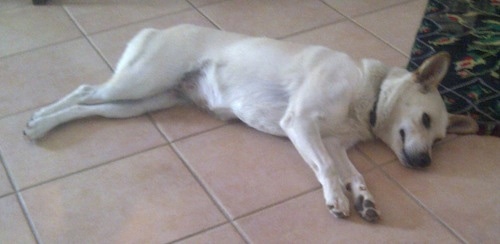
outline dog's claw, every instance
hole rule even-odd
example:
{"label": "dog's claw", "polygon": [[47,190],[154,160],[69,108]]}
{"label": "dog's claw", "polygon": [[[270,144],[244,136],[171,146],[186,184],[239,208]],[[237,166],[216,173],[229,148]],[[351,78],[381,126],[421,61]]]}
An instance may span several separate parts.
{"label": "dog's claw", "polygon": [[345,213],[341,211],[336,210],[335,206],[331,205],[327,205],[328,208],[331,214],[332,214],[337,218],[346,218],[350,215],[347,213]]}

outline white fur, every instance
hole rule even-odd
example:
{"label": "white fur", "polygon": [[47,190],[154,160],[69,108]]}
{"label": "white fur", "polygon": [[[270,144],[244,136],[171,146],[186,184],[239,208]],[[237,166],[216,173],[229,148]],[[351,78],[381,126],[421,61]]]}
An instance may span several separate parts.
{"label": "white fur", "polygon": [[[418,162],[414,155],[428,155],[434,139],[444,137],[448,120],[448,115],[436,89],[437,84],[449,61],[442,55],[425,64],[418,74],[413,74],[399,68],[390,68],[375,60],[354,61],[348,55],[318,46],[306,46],[263,38],[256,38],[188,25],[183,25],[164,30],[147,29],[142,31],[130,42],[117,67],[116,72],[107,83],[97,86],[83,85],[57,102],[39,110],[28,123],[25,133],[31,139],[40,138],[57,125],[79,118],[95,115],[114,118],[125,118],[173,106],[186,99],[224,119],[238,118],[250,126],[270,134],[288,137],[304,159],[314,171],[323,188],[326,204],[332,213],[340,217],[349,216],[349,201],[342,190],[346,188],[352,192],[356,208],[363,218],[372,221],[378,219],[378,212],[373,205],[374,201],[361,175],[354,167],[347,156],[346,149],[359,141],[379,137],[391,147],[405,165]],[[370,126],[369,114],[378,98],[375,127]],[[432,120],[431,128],[423,128],[422,113],[428,113]],[[321,140],[326,136],[334,146],[329,153]],[[423,77],[435,77],[430,81],[422,81]],[[400,130],[405,130],[406,138],[402,139]]]}

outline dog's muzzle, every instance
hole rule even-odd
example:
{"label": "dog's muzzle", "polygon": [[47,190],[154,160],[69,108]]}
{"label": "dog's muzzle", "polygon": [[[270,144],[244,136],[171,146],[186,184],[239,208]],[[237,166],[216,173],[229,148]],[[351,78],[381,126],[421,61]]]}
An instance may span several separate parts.
{"label": "dog's muzzle", "polygon": [[428,167],[431,163],[431,158],[428,152],[421,153],[409,154],[404,150],[403,151],[405,164],[409,167],[416,168],[423,168]]}

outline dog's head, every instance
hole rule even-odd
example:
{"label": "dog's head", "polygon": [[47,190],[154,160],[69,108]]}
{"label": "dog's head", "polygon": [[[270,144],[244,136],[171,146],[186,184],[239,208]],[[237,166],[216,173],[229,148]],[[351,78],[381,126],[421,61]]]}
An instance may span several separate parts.
{"label": "dog's head", "polygon": [[450,61],[450,54],[442,52],[429,58],[413,73],[397,68],[391,69],[382,85],[377,110],[380,115],[381,119],[374,128],[374,132],[393,150],[403,165],[414,168],[423,168],[429,166],[431,162],[431,148],[435,142],[445,137],[446,133],[473,133],[477,131],[478,127],[475,121],[469,117],[457,115],[451,115],[447,113],[444,103],[438,91],[437,87],[446,74]]}

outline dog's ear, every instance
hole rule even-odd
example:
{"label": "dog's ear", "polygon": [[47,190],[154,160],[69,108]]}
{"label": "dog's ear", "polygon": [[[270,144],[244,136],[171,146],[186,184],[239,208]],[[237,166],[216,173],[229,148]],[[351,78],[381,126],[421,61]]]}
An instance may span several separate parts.
{"label": "dog's ear", "polygon": [[460,115],[449,114],[448,116],[449,120],[447,128],[447,133],[456,134],[472,134],[477,132],[479,128],[479,127],[475,120],[468,116]]}
{"label": "dog's ear", "polygon": [[414,72],[415,81],[423,86],[421,90],[424,93],[428,92],[432,88],[437,88],[437,87],[446,74],[450,63],[450,55],[446,52],[440,52],[423,61],[425,62]]}

